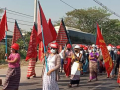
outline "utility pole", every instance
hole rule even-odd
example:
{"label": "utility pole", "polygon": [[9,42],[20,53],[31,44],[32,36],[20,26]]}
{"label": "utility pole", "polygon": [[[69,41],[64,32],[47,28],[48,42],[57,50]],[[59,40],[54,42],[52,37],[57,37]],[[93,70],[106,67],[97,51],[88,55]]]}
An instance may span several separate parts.
{"label": "utility pole", "polygon": [[34,22],[37,23],[37,0],[34,0]]}

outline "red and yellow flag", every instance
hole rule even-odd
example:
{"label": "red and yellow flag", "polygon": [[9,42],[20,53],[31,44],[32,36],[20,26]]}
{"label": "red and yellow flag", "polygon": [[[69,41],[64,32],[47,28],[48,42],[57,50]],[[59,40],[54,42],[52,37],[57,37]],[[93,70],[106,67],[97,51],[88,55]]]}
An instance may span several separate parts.
{"label": "red and yellow flag", "polygon": [[39,61],[40,59],[41,63],[44,57],[44,48],[43,43],[44,42],[40,41],[39,46],[39,54],[38,52],[39,56]]}
{"label": "red and yellow flag", "polygon": [[97,40],[99,40],[99,44],[102,52],[103,58],[105,65],[106,70],[108,75],[109,76],[113,68],[113,62],[111,57],[106,46],[106,44],[101,33],[98,23],[97,25]]}

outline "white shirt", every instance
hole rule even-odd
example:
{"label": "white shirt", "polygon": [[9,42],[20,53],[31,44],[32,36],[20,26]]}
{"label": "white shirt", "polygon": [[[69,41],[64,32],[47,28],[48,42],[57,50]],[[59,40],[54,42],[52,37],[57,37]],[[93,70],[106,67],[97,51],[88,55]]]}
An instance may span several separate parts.
{"label": "white shirt", "polygon": [[64,59],[63,53],[64,51],[63,49],[59,54],[62,60],[63,59]]}

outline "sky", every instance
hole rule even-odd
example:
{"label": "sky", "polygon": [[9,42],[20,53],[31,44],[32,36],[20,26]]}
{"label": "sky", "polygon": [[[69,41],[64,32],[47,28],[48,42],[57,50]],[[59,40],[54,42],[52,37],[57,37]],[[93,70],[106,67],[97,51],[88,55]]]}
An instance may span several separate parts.
{"label": "sky", "polygon": [[[5,7],[9,10],[15,11],[18,12],[32,16],[33,17],[24,16],[20,16],[20,14],[16,13],[14,13],[14,14],[19,14],[17,15],[13,15],[13,13],[14,12],[8,11],[7,10],[7,15],[8,27],[10,31],[13,31],[14,29],[14,23],[10,23],[12,22],[16,21],[14,20],[16,19],[20,28],[23,30],[28,31],[30,31],[30,28],[34,27],[33,26],[34,18],[33,20],[34,12],[34,0],[0,0],[0,8],[5,8]],[[74,10],[74,9],[68,6],[59,0],[39,0],[42,7],[42,8],[47,20],[48,20],[50,17],[53,22],[59,20],[61,18],[66,16],[65,14],[66,12]],[[62,0],[67,3],[73,7],[77,9],[87,9],[87,8],[96,6],[97,7],[102,7],[96,3],[92,0]],[[98,0],[110,9],[120,15],[120,0]],[[110,18],[116,19],[120,19],[120,18],[114,15],[113,14]],[[22,20],[26,21],[28,22],[19,21]],[[0,14],[1,17],[4,14]],[[20,25],[23,24],[25,25]],[[10,19],[11,18],[13,19]]]}

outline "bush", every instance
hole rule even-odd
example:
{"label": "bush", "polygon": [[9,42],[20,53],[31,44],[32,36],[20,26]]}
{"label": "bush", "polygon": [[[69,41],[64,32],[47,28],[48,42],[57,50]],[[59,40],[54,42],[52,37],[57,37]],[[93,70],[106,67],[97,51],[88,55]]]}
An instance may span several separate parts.
{"label": "bush", "polygon": [[[0,63],[5,63],[5,52],[6,54],[5,49],[5,45],[0,45]],[[8,46],[7,51],[9,55],[10,53],[10,48]]]}
{"label": "bush", "polygon": [[19,51],[19,53],[21,57],[21,59],[25,59],[26,57],[26,51],[27,50],[23,49]]}

